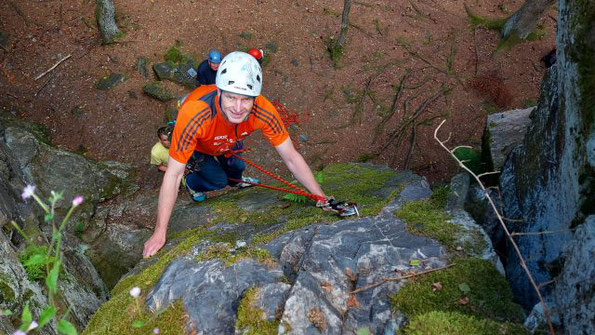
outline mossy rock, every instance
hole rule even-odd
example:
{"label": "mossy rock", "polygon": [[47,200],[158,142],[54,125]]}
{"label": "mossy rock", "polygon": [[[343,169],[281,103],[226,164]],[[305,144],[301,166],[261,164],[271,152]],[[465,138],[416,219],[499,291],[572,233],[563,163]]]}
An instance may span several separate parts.
{"label": "mossy rock", "polygon": [[109,90],[113,88],[119,84],[125,81],[127,78],[125,75],[116,73],[110,73],[110,74],[102,78],[96,83],[95,87],[99,90]]}
{"label": "mossy rock", "polygon": [[428,335],[433,334],[450,335],[473,334],[477,335],[524,334],[529,334],[529,332],[519,324],[507,322],[498,322],[487,319],[481,319],[455,312],[447,312],[434,311],[416,316],[411,320],[406,328],[398,333],[402,335]]}
{"label": "mossy rock", "polygon": [[137,59],[134,66],[135,70],[144,77],[147,78],[149,74],[148,65],[150,61],[147,57],[141,56],[137,58]]}
{"label": "mossy rock", "polygon": [[[405,285],[392,298],[392,303],[395,310],[403,312],[410,319],[416,316],[434,311],[453,312],[501,321],[523,322],[524,314],[522,307],[513,302],[513,296],[507,281],[495,268],[489,261],[472,258],[460,258],[454,260],[455,265],[450,268],[423,276]],[[443,287],[439,290],[432,290],[432,284],[440,282]],[[460,298],[469,298],[468,303],[461,303]]]}
{"label": "mossy rock", "polygon": [[[127,292],[136,285],[145,292],[152,288],[168,265],[174,260],[192,252],[198,254],[198,260],[206,260],[216,258],[223,259],[228,264],[247,258],[253,258],[265,263],[273,259],[259,246],[284,233],[315,223],[337,221],[339,217],[316,208],[313,201],[306,203],[291,202],[282,200],[283,193],[261,188],[249,188],[210,198],[200,204],[182,205],[190,212],[196,212],[197,207],[206,206],[209,210],[201,211],[206,217],[196,221],[201,226],[182,232],[177,232],[169,235],[167,247],[151,259],[143,262],[135,269],[133,274],[121,280],[112,290],[112,298],[98,310],[85,333],[106,329],[109,320],[116,323],[128,323],[115,316],[119,313],[126,313],[131,303]],[[391,200],[395,198],[412,175],[407,173],[398,173],[388,167],[370,164],[341,164],[328,166],[322,173],[321,185],[327,194],[333,195],[338,199],[357,202],[359,206],[361,215],[376,215]],[[236,250],[232,256],[229,251],[238,238],[248,242],[248,246]],[[233,233],[213,227],[234,226]],[[261,205],[264,198],[267,206]],[[255,206],[251,201],[260,203]],[[185,210],[178,207],[176,211]]]}
{"label": "mossy rock", "polygon": [[158,82],[153,82],[153,83],[145,85],[143,88],[143,92],[149,96],[158,100],[165,102],[172,100],[175,98],[173,94],[165,87],[163,86]]}

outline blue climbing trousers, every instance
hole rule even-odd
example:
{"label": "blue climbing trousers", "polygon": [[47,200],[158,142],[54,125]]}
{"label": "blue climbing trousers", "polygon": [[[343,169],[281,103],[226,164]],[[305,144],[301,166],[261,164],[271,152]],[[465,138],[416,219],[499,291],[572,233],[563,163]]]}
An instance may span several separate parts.
{"label": "blue climbing trousers", "polygon": [[227,158],[223,155],[215,157],[195,151],[187,166],[190,172],[186,176],[186,183],[189,188],[198,192],[204,192],[222,189],[229,185],[234,187],[238,183],[228,181],[228,178],[233,178],[238,180],[242,180],[242,174],[246,167],[245,162],[233,156]]}

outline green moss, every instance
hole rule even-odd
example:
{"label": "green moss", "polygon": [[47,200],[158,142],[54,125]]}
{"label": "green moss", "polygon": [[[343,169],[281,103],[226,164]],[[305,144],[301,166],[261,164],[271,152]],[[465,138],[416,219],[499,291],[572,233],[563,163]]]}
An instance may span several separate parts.
{"label": "green moss", "polygon": [[[489,261],[472,258],[461,258],[455,260],[455,266],[444,270],[425,275],[407,284],[391,297],[391,302],[395,310],[401,311],[410,319],[416,316],[433,311],[455,312],[473,316],[501,321],[507,320],[520,323],[524,317],[522,308],[513,302],[513,297],[507,281],[495,268]],[[442,290],[432,290],[432,283],[441,282]],[[458,300],[464,297],[469,298],[469,303],[465,305],[458,304]],[[460,284],[467,284],[469,291],[465,293],[460,289]]]}
{"label": "green moss", "polygon": [[499,54],[509,50],[515,46],[526,41],[534,41],[542,39],[545,35],[545,31],[541,29],[537,29],[537,30],[531,33],[523,40],[517,33],[512,33],[506,37],[501,38],[494,52],[495,54]]}
{"label": "green moss", "polygon": [[[152,334],[155,328],[159,328],[159,334],[183,335],[187,333],[185,327],[187,316],[181,301],[177,301],[165,309],[154,314],[146,311],[145,306],[141,303],[142,312],[136,311],[136,304],[133,298],[129,294],[125,293],[112,298],[98,309],[95,315],[103,315],[101,319],[93,317],[82,334]],[[134,321],[145,321],[144,325],[139,328],[133,328],[132,325]],[[140,301],[145,300],[139,297]]]}
{"label": "green moss", "polygon": [[328,44],[327,49],[329,53],[331,61],[332,61],[334,68],[338,68],[340,64],[340,61],[343,55],[343,47],[336,42],[333,38],[330,38]]}
{"label": "green moss", "polygon": [[502,323],[486,319],[481,319],[455,312],[447,312],[433,311],[431,312],[415,316],[404,330],[399,332],[399,334],[418,335],[428,335],[432,334],[453,335],[469,334],[482,335],[521,334],[529,334],[529,332],[520,325],[507,322]]}
{"label": "green moss", "polygon": [[7,284],[9,279],[4,276],[4,275],[0,273],[0,301],[6,302],[10,305],[16,297],[16,295],[12,288]]}
{"label": "green moss", "polygon": [[180,65],[192,60],[195,66],[197,65],[193,55],[182,52],[180,48],[182,45],[181,41],[176,40],[175,44],[167,50],[163,57],[165,61],[170,63],[171,65],[176,66]]}
{"label": "green moss", "polygon": [[184,237],[184,240],[169,251],[160,251],[155,257],[159,258],[155,263],[148,267],[138,274],[126,278],[118,282],[111,292],[113,296],[126,292],[132,287],[137,286],[144,290],[150,288],[158,279],[161,275],[165,267],[173,260],[190,252],[195,244],[209,236],[212,232],[208,231],[206,227],[200,227],[187,232]]}
{"label": "green moss", "polygon": [[276,263],[275,259],[269,254],[267,250],[253,247],[241,248],[237,250],[233,250],[231,244],[227,243],[218,243],[206,248],[196,257],[196,261],[204,261],[218,259],[225,263],[227,267],[241,260],[252,258],[263,264],[271,264]]}
{"label": "green moss", "polygon": [[258,335],[277,334],[277,330],[279,325],[279,321],[267,321],[265,311],[255,306],[260,292],[259,288],[249,288],[245,293],[238,308],[238,316],[235,327],[237,332],[238,330],[241,334],[250,335]]}
{"label": "green moss", "polygon": [[574,7],[570,10],[575,14],[571,26],[571,31],[575,36],[574,43],[570,52],[570,58],[577,64],[578,78],[578,87],[580,91],[579,98],[581,125],[581,132],[584,138],[593,131],[595,124],[595,47],[592,42],[594,26],[593,19],[595,15],[595,2],[588,0],[577,0],[568,5]]}
{"label": "green moss", "polygon": [[465,9],[472,27],[473,28],[479,27],[483,27],[492,30],[501,31],[503,28],[508,18],[500,18],[496,19],[488,18],[484,18],[477,15],[472,12],[469,7],[465,3]]}
{"label": "green moss", "polygon": [[40,123],[37,123],[23,120],[16,116],[14,116],[9,112],[3,110],[0,114],[0,121],[1,129],[4,129],[8,127],[12,127],[21,128],[33,134],[36,138],[38,140],[46,144],[51,145],[51,134],[47,127],[46,127]]}
{"label": "green moss", "polygon": [[452,217],[444,211],[441,207],[437,207],[431,200],[423,200],[405,203],[395,214],[407,222],[407,228],[411,233],[430,237],[439,241],[450,250],[454,250],[457,246],[457,239],[461,232],[461,228],[457,224],[446,222],[452,218]]}

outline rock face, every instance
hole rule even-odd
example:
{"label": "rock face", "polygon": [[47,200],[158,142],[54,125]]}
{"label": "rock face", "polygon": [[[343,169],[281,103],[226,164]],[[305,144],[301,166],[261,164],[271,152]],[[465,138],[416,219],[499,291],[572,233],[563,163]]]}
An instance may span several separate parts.
{"label": "rock face", "polygon": [[[69,320],[80,328],[84,327],[97,308],[107,299],[108,293],[107,288],[84,253],[85,249],[72,234],[74,226],[77,222],[83,222],[93,215],[95,203],[114,196],[121,191],[122,177],[129,177],[128,167],[115,162],[106,164],[93,162],[81,156],[60,150],[40,141],[39,137],[21,127],[11,126],[21,121],[2,119],[0,125],[0,226],[5,226],[0,233],[0,309],[12,310],[14,318],[19,318],[24,302],[29,301],[32,312],[37,321],[40,312],[47,304],[44,281],[30,281],[23,266],[19,261],[18,255],[26,246],[24,239],[11,227],[10,220],[14,220],[28,232],[29,236],[38,243],[48,240],[49,227],[43,221],[43,214],[34,204],[24,204],[20,196],[24,184],[33,184],[37,186],[38,192],[45,197],[53,190],[64,191],[64,201],[58,203],[58,213],[70,205],[70,201],[75,195],[84,194],[85,200],[63,233],[62,248],[64,259],[59,281],[60,303],[71,308]],[[4,333],[12,333],[15,327],[9,318],[3,317],[0,321],[0,330]],[[56,332],[54,324],[37,331],[41,334],[52,334]]]}
{"label": "rock face", "polygon": [[[593,200],[595,196],[595,166],[593,162],[592,142],[595,122],[594,83],[592,74],[595,68],[594,52],[595,24],[591,19],[595,13],[595,6],[590,2],[560,1],[558,8],[560,13],[557,40],[557,64],[551,67],[544,80],[539,104],[533,115],[533,121],[521,146],[513,151],[504,166],[500,181],[504,204],[504,213],[507,218],[520,219],[522,223],[510,222],[509,230],[519,232],[537,232],[552,231],[557,233],[518,236],[517,241],[529,268],[538,284],[556,278],[560,287],[570,278],[558,275],[567,271],[568,264],[564,262],[564,250],[570,248],[575,239],[570,228],[579,227],[586,224],[584,219],[594,212]],[[508,248],[506,269],[515,294],[527,309],[536,304],[537,298],[526,277],[512,248]],[[552,306],[561,320],[584,320],[585,316],[573,315],[577,310],[569,310],[561,306]],[[592,287],[594,278],[590,277],[584,285]],[[582,270],[590,274],[595,263],[591,262],[590,267]],[[588,319],[593,320],[594,316],[591,309]],[[571,295],[581,291],[571,291],[568,298],[572,299]],[[580,323],[572,326],[579,328],[585,325]],[[545,288],[545,293],[551,290],[551,286]],[[575,295],[574,300],[578,301],[582,298]]]}
{"label": "rock face", "polygon": [[[281,235],[263,246],[276,261],[265,266],[252,259],[245,260],[226,266],[221,260],[213,260],[197,262],[192,259],[205,250],[205,243],[199,243],[188,256],[176,260],[168,266],[157,283],[147,295],[147,304],[152,309],[157,310],[181,298],[190,319],[187,328],[195,330],[199,334],[234,334],[237,307],[248,288],[260,287],[259,304],[271,320],[277,312],[282,312],[278,331],[282,334],[312,334],[324,327],[324,333],[330,334],[355,333],[366,329],[371,333],[393,334],[405,320],[399,315],[393,315],[387,296],[401,287],[402,282],[390,282],[357,294],[350,298],[350,291],[375,283],[386,277],[394,276],[396,270],[406,272],[413,269],[438,267],[446,264],[446,255],[442,246],[434,240],[420,236],[412,235],[404,230],[406,224],[392,214],[403,202],[427,198],[431,192],[425,180],[412,175],[406,182],[400,196],[383,209],[378,216],[338,221],[332,225],[316,224]],[[412,259],[421,260],[421,265],[410,266]]]}
{"label": "rock face", "polygon": [[486,131],[484,135],[484,140],[489,147],[489,161],[491,162],[489,170],[501,170],[508,155],[517,145],[521,143],[526,133],[527,127],[531,121],[529,117],[531,112],[535,110],[535,107],[524,109],[517,109],[488,115]]}

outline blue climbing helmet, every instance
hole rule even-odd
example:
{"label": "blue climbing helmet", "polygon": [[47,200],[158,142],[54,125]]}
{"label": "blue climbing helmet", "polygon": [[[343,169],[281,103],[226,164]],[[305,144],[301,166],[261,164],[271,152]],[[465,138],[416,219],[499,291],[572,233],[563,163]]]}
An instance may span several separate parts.
{"label": "blue climbing helmet", "polygon": [[222,56],[221,58],[221,54],[218,50],[214,49],[209,50],[208,59],[209,62],[217,64],[221,62]]}

